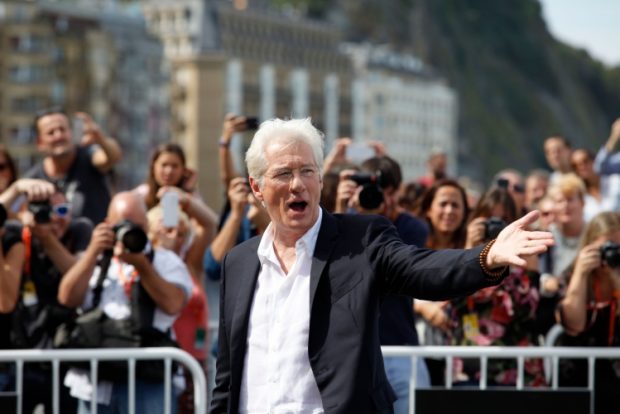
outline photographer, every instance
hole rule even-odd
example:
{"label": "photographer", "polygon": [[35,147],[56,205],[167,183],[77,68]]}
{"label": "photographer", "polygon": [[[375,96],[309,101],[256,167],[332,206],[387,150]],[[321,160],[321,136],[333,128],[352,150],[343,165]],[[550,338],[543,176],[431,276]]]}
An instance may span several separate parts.
{"label": "photographer", "polygon": [[[7,212],[3,204],[0,204],[0,320],[0,331],[6,333],[0,336],[0,349],[2,350],[11,348],[10,336],[6,334],[11,331],[11,313],[14,309],[18,300],[20,280],[24,257],[24,247],[18,232],[7,231],[4,225],[7,217]],[[0,393],[10,391],[10,383],[13,377],[12,372],[13,364],[7,363],[0,363]]]}
{"label": "photographer", "polygon": [[[524,267],[511,266],[509,274],[502,284],[480,290],[469,296],[450,301],[448,310],[451,320],[451,345],[480,346],[498,345],[505,346],[532,346],[538,343],[536,332],[536,313],[539,299],[538,288],[539,275],[536,257],[528,258],[528,264]],[[508,189],[504,187],[493,187],[481,198],[471,214],[471,220],[467,228],[466,248],[471,248],[492,241],[506,226],[518,218],[516,205]],[[490,360],[487,368],[489,385],[515,385],[516,364],[514,360]],[[461,385],[476,385],[480,374],[478,361],[464,360],[464,365],[459,359],[455,366],[455,383]],[[529,359],[525,365],[525,385],[530,386],[544,386],[545,382],[542,361],[538,359]]]}
{"label": "photographer", "polygon": [[110,197],[110,191],[106,176],[112,168],[122,157],[122,151],[115,139],[105,136],[101,129],[87,113],[79,112],[72,119],[58,107],[38,112],[35,117],[33,126],[36,134],[37,149],[43,156],[43,160],[26,173],[26,177],[46,180],[55,184],[63,191],[71,204],[73,217],[87,217],[95,224],[103,220]]}
{"label": "photographer", "polygon": [[[92,223],[86,218],[71,218],[71,207],[63,193],[57,190],[54,185],[44,180],[28,179],[19,179],[3,195],[3,201],[9,203],[20,197],[27,199],[27,209],[19,213],[20,225],[16,223],[12,224],[14,232],[18,234],[24,245],[24,264],[20,280],[17,304],[12,313],[12,327],[10,331],[11,346],[15,348],[34,349],[47,349],[52,347],[52,341],[56,328],[61,324],[71,320],[73,312],[57,303],[57,295],[62,276],[76,261],[88,244],[92,231]],[[51,392],[41,392],[51,380],[51,370],[49,364],[27,364],[24,373],[24,412],[30,412],[39,404],[43,404],[47,410],[51,410],[52,398]],[[67,400],[63,394],[61,403],[65,409]]]}
{"label": "photographer", "polygon": [[[146,236],[148,228],[145,205],[141,197],[134,192],[124,192],[116,195],[111,201],[106,221],[99,224],[95,229],[90,243],[84,254],[64,276],[59,289],[58,298],[60,303],[73,308],[81,308],[84,314],[97,313],[102,315],[95,321],[101,333],[101,344],[89,343],[90,338],[83,335],[75,335],[80,342],[66,345],[87,347],[170,346],[169,332],[174,321],[184,306],[192,291],[192,282],[186,266],[176,254],[164,249],[150,249]],[[150,364],[138,365],[136,383],[136,412],[163,413],[163,365],[158,377],[148,369]],[[104,363],[100,370],[100,387],[113,387],[108,398],[98,400],[101,410],[125,409],[127,405],[127,374],[123,369],[105,369]],[[87,376],[74,375],[80,372],[72,368],[64,382],[79,399],[79,412],[89,412],[90,384]]]}
{"label": "photographer", "polygon": [[[387,156],[369,158],[361,164],[361,174],[350,170],[341,171],[341,180],[338,187],[336,204],[337,212],[343,212],[344,207],[361,214],[373,213],[382,215],[389,219],[395,226],[401,239],[406,243],[418,246],[425,246],[428,230],[423,222],[402,210],[397,204],[398,190],[402,181],[401,169],[398,162]],[[386,296],[380,307],[379,328],[381,345],[405,345],[414,346],[419,345],[415,324],[413,309],[413,299],[408,296]],[[395,413],[407,413],[409,404],[409,382],[411,375],[411,366],[409,358],[385,358],[385,366],[388,379],[398,397],[394,405]],[[430,385],[429,375],[423,360],[418,359],[417,388],[424,388]]]}
{"label": "photographer", "polygon": [[[558,308],[558,318],[565,329],[566,334],[562,336],[560,344],[565,346],[616,347],[620,345],[620,329],[618,329],[618,304],[620,288],[620,217],[617,212],[603,212],[595,216],[587,225],[580,243],[577,256],[569,270],[568,288]],[[616,412],[620,399],[617,391],[620,384],[620,376],[617,369],[618,361],[598,359],[595,365],[595,413],[607,413]],[[560,385],[573,386],[585,386],[587,382],[587,362],[583,360],[564,360],[560,367]]]}

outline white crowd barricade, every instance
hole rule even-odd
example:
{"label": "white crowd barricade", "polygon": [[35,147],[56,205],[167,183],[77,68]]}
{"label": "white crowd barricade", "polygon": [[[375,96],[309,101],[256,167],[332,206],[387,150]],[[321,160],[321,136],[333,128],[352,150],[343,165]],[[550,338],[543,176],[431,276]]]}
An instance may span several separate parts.
{"label": "white crowd barricade", "polygon": [[[53,414],[59,414],[59,397],[63,379],[59,378],[60,372],[60,363],[89,361],[91,381],[93,388],[91,399],[91,413],[96,414],[97,388],[97,372],[98,364],[103,361],[127,361],[128,367],[128,410],[130,414],[135,414],[136,372],[136,361],[156,360],[164,362],[164,413],[170,414],[172,405],[178,402],[172,400],[172,363],[176,362],[181,364],[190,371],[193,379],[195,413],[205,414],[207,409],[206,380],[202,367],[191,355],[177,348],[156,347],[158,348],[117,348],[42,350],[0,350],[0,362],[16,363],[14,395],[17,401],[17,413],[21,413],[23,384],[22,383],[24,363],[33,362],[50,362],[52,367]],[[4,392],[5,396],[10,396],[11,392]]]}
{"label": "white crowd barricade", "polygon": [[[517,373],[516,390],[524,390],[524,371],[525,359],[532,358],[547,358],[551,360],[550,385],[549,390],[559,390],[559,360],[564,359],[583,359],[588,361],[588,377],[586,390],[593,393],[594,387],[595,361],[599,359],[620,359],[620,348],[568,347],[536,347],[454,346],[383,346],[382,351],[384,357],[410,357],[412,364],[410,383],[410,390],[409,413],[413,414],[415,409],[415,397],[417,364],[418,358],[430,357],[444,359],[446,360],[445,388],[451,389],[453,381],[452,374],[453,358],[480,359],[480,373],[479,390],[486,390],[488,381],[487,374],[488,359],[513,359],[517,361]],[[590,412],[593,412],[594,399],[590,398]]]}

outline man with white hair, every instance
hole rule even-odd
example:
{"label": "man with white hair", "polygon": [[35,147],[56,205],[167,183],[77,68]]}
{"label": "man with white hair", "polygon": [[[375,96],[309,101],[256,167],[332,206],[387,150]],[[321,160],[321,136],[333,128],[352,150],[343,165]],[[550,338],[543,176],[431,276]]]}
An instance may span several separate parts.
{"label": "man with white hair", "polygon": [[307,119],[282,120],[276,119],[262,123],[245,155],[250,184],[255,197],[265,204],[271,223],[262,236],[251,239],[233,248],[223,261],[220,311],[219,350],[211,413],[252,413],[263,412],[312,413],[362,413],[391,412],[395,396],[385,376],[378,332],[379,304],[384,294],[400,294],[435,300],[468,294],[478,289],[502,282],[509,265],[524,265],[526,256],[542,253],[554,242],[548,232],[526,232],[525,228],[539,215],[534,212],[506,227],[497,239],[475,249],[434,251],[404,244],[387,218],[371,215],[332,215],[318,207],[322,184],[323,136]]}

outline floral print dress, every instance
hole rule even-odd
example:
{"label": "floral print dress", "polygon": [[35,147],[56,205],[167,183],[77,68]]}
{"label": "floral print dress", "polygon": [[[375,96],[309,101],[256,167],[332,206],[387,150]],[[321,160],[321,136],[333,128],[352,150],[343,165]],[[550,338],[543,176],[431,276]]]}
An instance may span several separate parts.
{"label": "floral print dress", "polygon": [[[499,285],[486,288],[476,292],[468,297],[451,300],[448,312],[452,321],[452,332],[451,341],[452,345],[479,346],[535,346],[537,342],[534,332],[539,295],[537,286],[539,277],[538,271],[527,271],[523,268],[511,268],[509,276]],[[504,386],[515,385],[517,378],[517,359],[489,359],[488,364],[488,385]],[[460,383],[465,385],[476,384],[480,377],[478,360],[455,360],[453,377],[456,384]],[[537,387],[546,385],[542,359],[525,359],[525,386]]]}

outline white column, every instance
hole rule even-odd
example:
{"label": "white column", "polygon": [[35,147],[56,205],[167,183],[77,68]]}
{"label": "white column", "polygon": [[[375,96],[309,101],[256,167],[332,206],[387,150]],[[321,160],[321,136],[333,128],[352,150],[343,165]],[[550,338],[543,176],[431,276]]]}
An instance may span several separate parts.
{"label": "white column", "polygon": [[260,98],[260,114],[259,112],[260,121],[271,119],[275,117],[276,92],[275,77],[275,70],[273,66],[266,64],[261,67],[259,76]]}
{"label": "white column", "polygon": [[331,149],[335,140],[339,135],[338,129],[339,123],[339,80],[337,75],[333,74],[329,74],[324,81],[324,95],[325,103],[324,108],[325,132],[325,147],[327,150]]}

